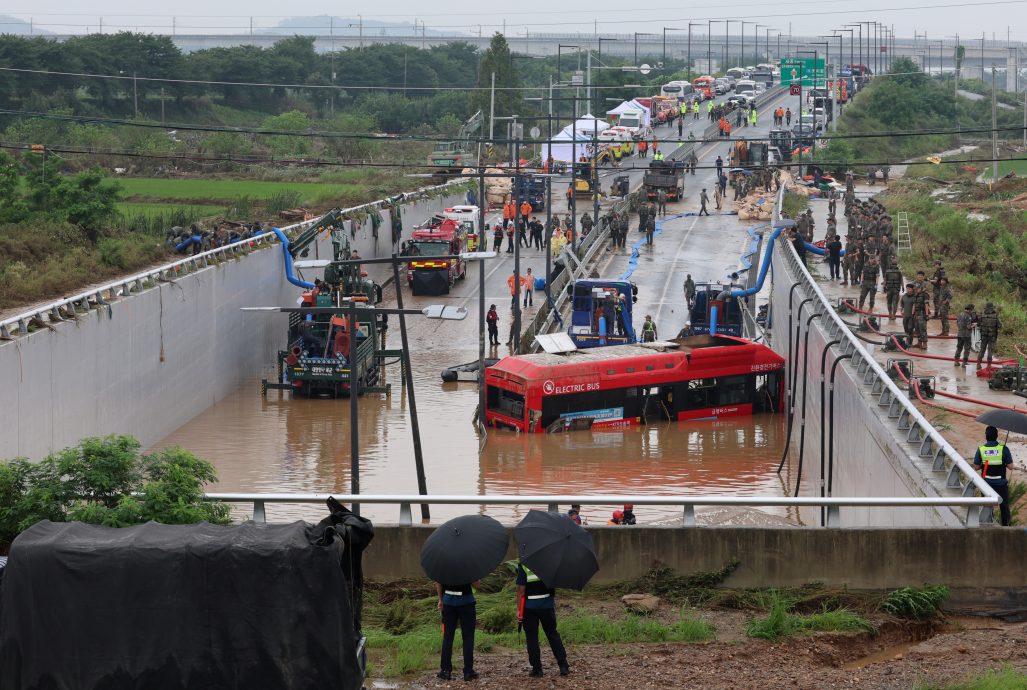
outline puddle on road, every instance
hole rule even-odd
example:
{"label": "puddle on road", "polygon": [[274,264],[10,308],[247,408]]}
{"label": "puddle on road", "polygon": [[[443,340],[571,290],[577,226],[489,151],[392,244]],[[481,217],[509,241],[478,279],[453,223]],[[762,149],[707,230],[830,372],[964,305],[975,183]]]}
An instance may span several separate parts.
{"label": "puddle on road", "polygon": [[[784,414],[674,424],[665,423],[619,432],[578,432],[540,436],[492,430],[483,445],[471,422],[478,400],[475,384],[441,384],[439,370],[456,362],[472,360],[476,353],[424,347],[415,351],[413,368],[429,494],[654,494],[781,495],[794,479],[776,472],[785,437]],[[220,480],[216,490],[242,492],[348,492],[350,484],[349,399],[321,400],[290,399],[272,391],[264,400],[257,380],[243,386],[158,443],[155,449],[178,444],[214,463]],[[359,399],[361,489],[362,493],[417,494],[417,488],[407,400],[394,366],[385,376],[393,385],[392,396],[370,396]],[[321,518],[323,506],[268,506],[270,520]],[[640,522],[673,524],[681,520],[680,508],[653,506],[635,510]],[[759,510],[734,516],[711,510],[710,521],[760,523]],[[363,514],[390,522],[398,520],[398,507],[365,505]],[[489,513],[504,521],[517,521],[530,506],[489,507]],[[767,510],[768,524],[797,523],[800,516],[784,508]],[[605,524],[613,507],[584,508],[584,515],[592,524]],[[433,506],[432,522],[468,512],[468,507]]]}

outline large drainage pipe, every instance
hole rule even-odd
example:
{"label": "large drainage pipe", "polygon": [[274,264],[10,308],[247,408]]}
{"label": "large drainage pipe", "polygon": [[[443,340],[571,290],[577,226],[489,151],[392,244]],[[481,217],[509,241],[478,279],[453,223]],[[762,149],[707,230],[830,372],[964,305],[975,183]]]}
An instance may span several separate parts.
{"label": "large drainage pipe", "polygon": [[[789,408],[784,448],[777,472],[781,472],[788,454],[790,446],[790,438],[794,424],[795,392],[797,384],[798,342],[801,329],[801,321],[797,322],[795,326],[794,340],[796,347],[792,347],[793,338],[791,330],[792,311],[789,311],[789,365],[790,369],[789,396],[788,404]],[[803,307],[814,299],[807,298],[799,303],[796,312],[801,315]]]}
{"label": "large drainage pipe", "polygon": [[[802,398],[802,404],[800,428],[800,446],[795,489],[794,496],[798,496],[800,488],[804,456],[804,446],[806,414],[807,384],[807,380],[809,357],[804,355]],[[821,317],[822,313],[818,312],[810,315],[806,321],[806,331],[804,337],[803,353],[808,353],[808,344],[811,327],[811,322],[815,319]]]}
{"label": "large drainage pipe", "polygon": [[271,230],[279,239],[282,245],[284,267],[287,280],[294,285],[306,289],[312,289],[316,286],[314,284],[303,280],[297,277],[294,272],[292,255],[289,252],[289,241],[285,234],[280,229],[272,227]]}

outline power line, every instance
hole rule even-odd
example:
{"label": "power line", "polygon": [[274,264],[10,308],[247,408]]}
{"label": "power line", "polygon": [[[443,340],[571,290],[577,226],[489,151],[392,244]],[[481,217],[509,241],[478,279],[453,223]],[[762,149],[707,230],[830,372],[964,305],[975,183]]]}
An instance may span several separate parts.
{"label": "power line", "polygon": [[[53,152],[70,155],[108,156],[203,163],[218,162],[257,165],[273,163],[311,167],[330,167],[422,169],[436,172],[438,167],[422,162],[381,162],[359,161],[353,162],[329,158],[275,158],[271,156],[234,156],[199,154],[162,154],[112,150],[94,150],[82,147],[59,145],[48,145],[47,149]],[[897,165],[894,161],[814,160],[803,158],[802,164],[826,168],[850,166],[872,166]],[[979,158],[942,159],[937,165],[974,164],[997,162],[1027,162],[1027,157],[989,157]],[[0,143],[0,149],[31,152],[33,144],[21,143]],[[649,170],[648,166],[623,165],[619,168],[612,168],[610,172]],[[510,168],[508,174],[490,174],[496,177],[515,177],[515,170]],[[799,162],[793,161],[768,168],[787,168]],[[496,167],[492,165],[468,164],[466,168]],[[696,169],[716,169],[715,165],[698,165]],[[906,164],[911,165],[936,165],[926,161]],[[533,174],[530,169],[521,168],[522,174]],[[713,140],[729,142],[733,140]]]}
{"label": "power line", "polygon": [[[0,115],[86,124],[112,125],[167,130],[178,130],[217,133],[231,133],[267,136],[286,136],[306,138],[365,140],[383,142],[406,141],[419,142],[458,141],[470,143],[486,142],[502,145],[511,144],[514,140],[502,138],[467,137],[463,139],[441,135],[387,134],[359,132],[339,132],[314,130],[302,131],[277,130],[273,129],[178,123],[165,124],[106,117],[80,116],[0,109]],[[822,141],[924,136],[961,134],[1022,133],[1023,126],[1010,125],[1001,127],[964,127],[837,134],[825,134],[817,138]],[[676,144],[701,144],[721,142],[754,141],[766,141],[769,135],[750,137],[696,139],[667,139],[662,142]],[[567,142],[560,140],[538,139],[529,141],[520,140],[522,144],[535,145]],[[592,139],[578,140],[582,147],[590,144]]]}
{"label": "power line", "polygon": [[[699,17],[692,16],[684,17],[640,19],[633,21],[623,19],[568,21],[517,23],[510,22],[491,24],[478,23],[464,24],[432,25],[432,29],[439,29],[516,28],[584,26],[670,23],[689,21],[705,21],[731,19],[737,19],[737,14]],[[985,0],[981,2],[966,2],[935,4],[879,7],[874,9],[860,8],[838,10],[804,11],[802,16],[827,16],[914,11],[919,10],[932,10],[948,8],[978,8],[988,6],[1000,6],[1024,4],[1027,0]],[[757,14],[745,13],[746,19],[794,18],[794,13],[777,13]],[[314,28],[323,30],[323,26],[315,27],[281,27],[290,30]],[[129,29],[138,25],[126,24],[124,25],[104,25],[113,27]],[[211,28],[234,28],[242,30],[251,29],[247,26],[208,27]],[[95,27],[97,23],[89,24],[67,25],[84,28]],[[96,14],[75,16],[95,16],[99,19],[107,15]],[[389,27],[365,27],[381,29]],[[152,28],[172,28],[166,26]],[[46,27],[45,23],[36,25]],[[223,18],[227,16],[221,15],[217,18]]]}

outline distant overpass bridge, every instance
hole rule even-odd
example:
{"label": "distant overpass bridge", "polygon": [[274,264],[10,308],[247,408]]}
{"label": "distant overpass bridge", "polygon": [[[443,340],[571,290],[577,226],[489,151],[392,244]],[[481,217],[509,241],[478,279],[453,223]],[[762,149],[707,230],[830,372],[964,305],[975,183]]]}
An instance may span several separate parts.
{"label": "distant overpass bridge", "polygon": [[[791,54],[798,49],[808,49],[813,42],[823,43],[827,38],[774,36],[768,42],[765,33],[759,37],[758,46],[751,34],[743,37],[736,33],[726,38],[723,32],[711,34],[694,32],[690,39],[685,31],[669,31],[653,35],[558,33],[507,35],[506,39],[515,53],[536,56],[554,56],[564,44],[563,55],[574,51],[566,46],[575,46],[621,57],[635,57],[653,63],[664,58],[687,59],[690,54],[693,63],[705,62],[708,56],[715,67],[749,64]],[[1007,71],[1008,89],[1019,69],[1027,68],[1027,44],[1022,42],[984,41],[968,37],[960,41],[966,50],[961,74],[970,77],[979,77],[993,65]],[[491,35],[372,35],[369,30],[363,35],[313,35],[317,52],[327,52],[378,44],[395,44],[423,48],[454,42],[464,42],[483,50],[489,46]],[[955,40],[929,40],[895,37],[895,55],[912,58],[932,71],[952,71]],[[277,34],[177,34],[170,37],[184,53],[213,48],[253,45],[267,48],[287,36]],[[873,52],[875,47],[864,35],[861,60],[858,36],[851,42],[847,34],[842,34],[842,57],[838,60],[838,39],[830,39],[829,57],[831,63],[850,63],[868,63],[873,69],[876,57],[881,65],[886,54]],[[66,40],[69,35],[54,35],[56,41]]]}

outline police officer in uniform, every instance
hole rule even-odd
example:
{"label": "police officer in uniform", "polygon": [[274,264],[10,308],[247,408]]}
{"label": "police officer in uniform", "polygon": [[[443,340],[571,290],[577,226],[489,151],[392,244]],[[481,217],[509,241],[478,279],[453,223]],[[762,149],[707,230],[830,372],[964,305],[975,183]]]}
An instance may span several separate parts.
{"label": "police officer in uniform", "polygon": [[555,609],[555,590],[550,588],[524,564],[519,562],[517,568],[516,584],[519,610],[518,617],[524,628],[528,657],[531,668],[529,677],[543,677],[538,631],[540,624],[545,634],[558,665],[560,675],[565,676],[570,673],[566,651],[557,628]]}
{"label": "police officer in uniform", "polygon": [[964,309],[956,318],[957,337],[956,340],[956,350],[954,358],[954,366],[959,366],[960,362],[961,354],[963,367],[967,365],[971,347],[971,340],[972,326],[975,319],[974,308],[974,304],[967,304]]}
{"label": "police officer in uniform", "polygon": [[977,369],[981,369],[982,361],[987,351],[987,356],[988,366],[991,367],[993,354],[1001,324],[996,310],[992,302],[987,302],[983,313],[980,317],[979,324],[981,339],[980,349],[978,353],[977,365]]}
{"label": "police officer in uniform", "polygon": [[476,616],[476,600],[472,591],[478,582],[455,585],[436,583],[436,589],[438,596],[438,609],[442,612],[443,635],[440,668],[437,677],[444,680],[452,680],[452,652],[457,625],[460,627],[463,647],[463,679],[469,681],[478,678],[478,674],[474,669],[473,659]]}
{"label": "police officer in uniform", "polygon": [[1012,458],[1008,447],[997,441],[998,431],[995,426],[988,426],[985,431],[986,442],[977,449],[973,462],[975,468],[982,472],[982,476],[1001,498],[1002,502],[1000,506],[1001,524],[1008,527],[1011,523],[1009,501],[1008,482],[1006,476],[1006,466],[1012,464]]}

